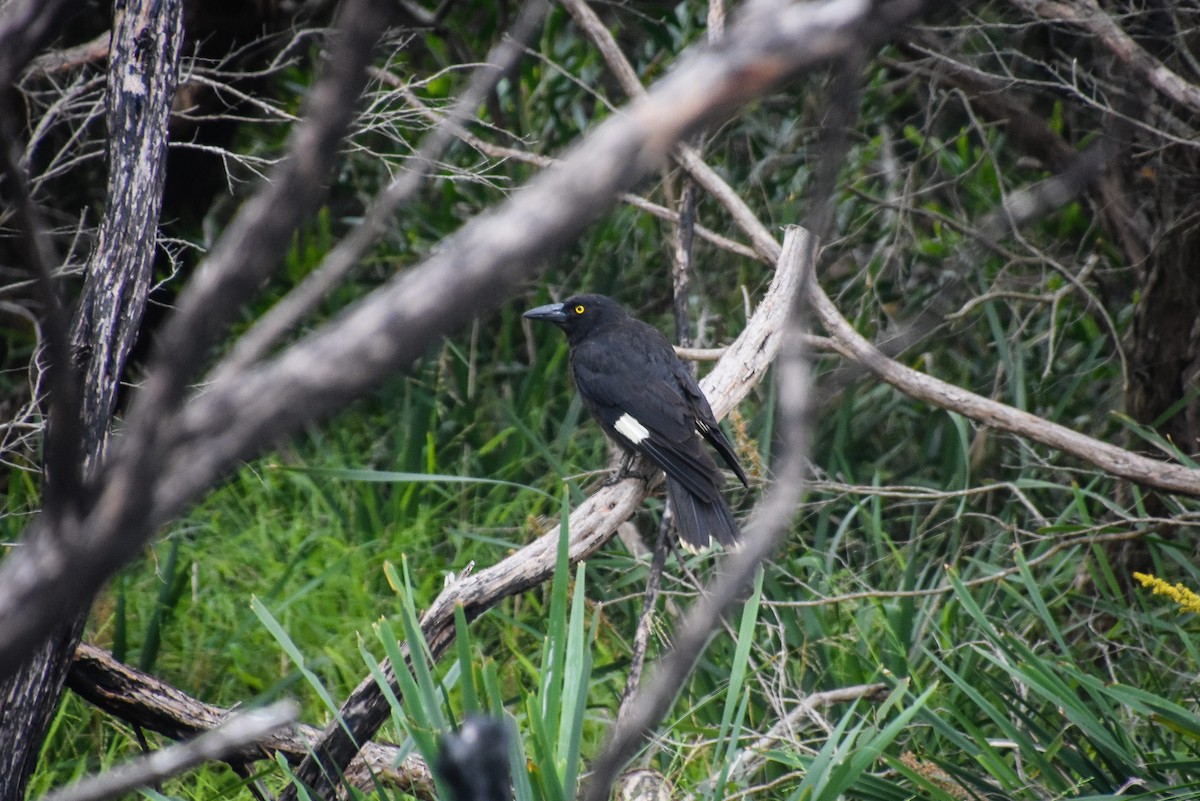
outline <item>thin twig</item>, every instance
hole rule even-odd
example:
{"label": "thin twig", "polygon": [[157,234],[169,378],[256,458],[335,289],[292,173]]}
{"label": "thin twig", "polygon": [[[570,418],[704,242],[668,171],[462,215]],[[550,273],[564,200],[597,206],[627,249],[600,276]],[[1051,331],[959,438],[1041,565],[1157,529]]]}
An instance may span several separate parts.
{"label": "thin twig", "polygon": [[182,774],[206,762],[222,760],[262,740],[276,730],[293,723],[298,713],[298,707],[294,701],[284,700],[259,709],[233,713],[225,722],[189,741],[166,747],[44,796],[42,801],[102,801],[120,796]]}
{"label": "thin twig", "polygon": [[[800,293],[800,262],[781,261],[761,302],[739,337],[727,349],[726,356],[699,382],[717,418],[724,417],[765,377],[781,347],[784,318],[795,296]],[[421,617],[421,628],[434,659],[440,658],[455,640],[454,611],[460,605],[472,619],[503,600],[549,579],[555,568],[559,535],[558,526],[553,526],[529,545],[495,565],[454,582],[443,590]],[[310,786],[327,786],[329,776],[351,759],[357,748],[356,742],[371,738],[386,719],[391,710],[373,676],[367,676],[360,682],[329,726],[313,752],[321,756],[305,760],[296,775]],[[572,565],[596,552],[639,507],[652,485],[633,477],[601,488],[574,509],[568,522],[571,538],[569,560]],[[380,668],[393,683],[395,666],[386,659]]]}
{"label": "thin twig", "polygon": [[271,346],[313,310],[333,288],[343,281],[366,253],[390,227],[397,209],[416,193],[429,170],[462,129],[463,123],[472,116],[503,75],[511,69],[522,53],[524,44],[537,30],[548,8],[546,0],[533,0],[524,5],[511,31],[490,52],[482,65],[473,72],[466,88],[449,113],[441,117],[435,129],[424,140],[403,171],[372,203],[360,223],[325,256],[320,266],[265,314],[238,340],[229,354],[213,371],[210,381],[229,380],[265,355]]}
{"label": "thin twig", "polygon": [[1009,0],[1016,6],[1032,16],[1064,23],[1085,31],[1101,43],[1121,61],[1166,98],[1183,107],[1193,116],[1200,115],[1200,88],[1185,79],[1152,55],[1127,33],[1093,0],[1074,0],[1070,2],[1055,2],[1044,0]]}
{"label": "thin twig", "polygon": [[665,515],[658,529],[648,574],[646,587],[643,594],[642,609],[634,635],[629,667],[617,714],[618,721],[628,714],[629,703],[633,698],[640,683],[653,625],[663,570],[670,550],[670,539],[672,535],[669,516]]}
{"label": "thin twig", "polygon": [[[555,158],[519,149],[496,144],[483,139],[462,128],[457,133],[459,139],[487,157],[502,160],[511,160],[544,168],[548,168],[558,163]],[[425,104],[405,83],[401,78],[389,71],[373,67],[372,76],[399,90],[409,104],[419,113],[434,124],[440,124],[444,115]],[[756,258],[755,251],[698,223],[694,225],[695,234],[717,247],[745,258]],[[680,217],[677,212],[638,195],[623,192],[618,198],[623,202],[633,206],[669,223],[678,223]]]}
{"label": "thin twig", "polygon": [[[672,649],[656,663],[650,675],[628,706],[629,713],[614,724],[605,746],[593,764],[591,776],[582,795],[584,801],[603,801],[608,798],[617,775],[639,748],[645,735],[662,719],[719,622],[749,586],[753,576],[786,535],[803,492],[807,468],[807,423],[810,383],[801,336],[802,317],[795,303],[789,305],[788,322],[776,368],[779,385],[779,415],[783,442],[774,482],[751,516],[738,547],[732,550],[721,564],[715,579],[691,606],[677,628]],[[789,264],[807,278],[816,259],[817,240],[802,229],[794,227],[786,231],[781,264]]]}
{"label": "thin twig", "polygon": [[755,770],[766,761],[765,752],[783,741],[790,744],[794,742],[797,727],[805,717],[816,725],[823,727],[828,726],[816,710],[837,703],[845,703],[865,698],[874,698],[888,691],[888,685],[883,683],[873,683],[840,688],[832,690],[810,693],[796,700],[790,711],[773,724],[768,731],[748,746],[737,753],[727,767],[723,765],[720,774],[711,776],[694,789],[694,793],[698,798],[710,791],[721,778],[731,783]]}

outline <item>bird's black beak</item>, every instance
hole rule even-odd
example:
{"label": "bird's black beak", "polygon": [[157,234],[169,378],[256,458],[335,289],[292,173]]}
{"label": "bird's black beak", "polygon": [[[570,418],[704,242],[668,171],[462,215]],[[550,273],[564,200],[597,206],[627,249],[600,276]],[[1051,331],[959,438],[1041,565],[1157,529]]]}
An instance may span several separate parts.
{"label": "bird's black beak", "polygon": [[542,320],[558,324],[565,322],[567,316],[561,303],[555,303],[534,308],[525,312],[522,317],[535,320]]}

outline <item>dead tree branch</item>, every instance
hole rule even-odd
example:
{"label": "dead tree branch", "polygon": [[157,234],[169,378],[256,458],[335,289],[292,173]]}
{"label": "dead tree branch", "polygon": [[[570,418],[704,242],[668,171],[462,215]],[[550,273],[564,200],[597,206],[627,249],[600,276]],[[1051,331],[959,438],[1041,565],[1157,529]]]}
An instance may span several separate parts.
{"label": "dead tree branch", "polygon": [[[783,432],[782,454],[775,467],[775,478],[745,527],[741,544],[724,557],[718,574],[683,617],[675,633],[671,650],[657,661],[645,683],[626,707],[629,713],[620,718],[610,732],[607,743],[592,765],[591,776],[582,796],[587,801],[605,801],[619,773],[641,745],[643,739],[666,713],[705,645],[736,600],[744,594],[755,574],[786,536],[803,493],[807,475],[807,446],[808,406],[811,390],[803,343],[803,315],[799,312],[802,295],[798,293],[789,304],[776,367],[779,385],[779,415]],[[792,264],[803,282],[810,279],[817,254],[817,240],[801,228],[788,229],[779,265]]]}
{"label": "dead tree branch", "polygon": [[[110,652],[82,643],[77,651],[67,680],[71,690],[107,714],[173,739],[184,739],[214,728],[229,715],[229,710],[201,702],[160,679],[137,670],[114,659]],[[355,787],[370,788],[372,776],[377,776],[419,798],[434,798],[434,785],[428,765],[417,754],[400,759],[400,748],[368,741],[346,771]],[[293,730],[277,732],[254,747],[244,748],[224,758],[244,762],[269,758],[271,752],[283,753],[293,764],[304,758],[321,736],[320,728],[299,724]]]}
{"label": "dead tree branch", "polygon": [[[0,675],[9,673],[44,635],[47,623],[80,610],[110,573],[130,558],[160,525],[179,513],[240,461],[365,393],[386,376],[409,365],[433,342],[464,325],[537,272],[546,255],[570,241],[621,193],[663,162],[677,141],[797,73],[840,58],[917,6],[899,1],[874,8],[862,0],[838,0],[815,6],[747,7],[717,48],[693,51],[643,99],[599,126],[556,167],[541,174],[499,208],[470,222],[425,262],[393,280],[337,320],[255,369],[209,387],[175,414],[184,393],[184,381],[195,372],[238,303],[255,287],[314,198],[352,100],[367,64],[362,42],[372,42],[383,26],[382,0],[357,0],[343,7],[343,25],[359,37],[352,42],[344,29],[332,51],[331,72],[339,79],[319,82],[308,104],[313,110],[271,186],[248,203],[182,297],[121,437],[98,481],[94,505],[77,525],[88,537],[59,536],[37,523],[21,547],[0,566]],[[51,540],[76,542],[70,551],[53,547]]]}
{"label": "dead tree branch", "polygon": [[[149,290],[159,220],[167,144],[167,124],[177,79],[182,42],[182,3],[178,0],[117,6],[107,87],[107,122],[109,145],[107,204],[96,247],[88,264],[84,294],[71,333],[50,270],[52,263],[48,245],[35,226],[27,232],[42,244],[34,249],[46,300],[50,410],[46,441],[44,519],[62,539],[47,541],[45,554],[72,549],[85,533],[69,527],[86,511],[84,484],[104,451],[122,372],[138,333]],[[48,620],[42,643],[25,656],[19,670],[0,679],[0,742],[10,743],[0,756],[0,797],[20,797],[60,699],[67,670],[84,625],[85,615]],[[24,186],[23,176],[14,186]]]}
{"label": "dead tree branch", "polygon": [[[798,292],[806,263],[799,257],[804,251],[795,251],[779,261],[773,280],[748,325],[701,384],[717,418],[725,416],[761,381],[781,347],[785,315]],[[435,660],[449,648],[455,635],[453,613],[460,604],[471,620],[504,599],[550,579],[555,565],[560,532],[556,525],[528,546],[494,566],[455,582],[440,594],[422,616],[421,629]],[[324,776],[334,775],[351,759],[356,749],[355,742],[370,739],[390,714],[387,701],[373,677],[366,676],[343,705],[339,717],[328,726],[321,742],[313,751],[321,757],[305,760],[296,775],[309,786],[329,788]],[[569,560],[573,564],[591,555],[609,540],[618,527],[638,509],[650,488],[644,480],[629,478],[615,485],[602,487],[574,510],[568,523],[571,537]],[[395,666],[386,660],[382,666],[384,674],[393,684]],[[806,242],[805,234],[798,229],[795,237]]]}
{"label": "dead tree branch", "polygon": [[1172,102],[1182,107],[1194,115],[1200,114],[1200,89],[1175,72],[1149,53],[1118,25],[1112,16],[1101,9],[1096,0],[1068,0],[1064,2],[1047,2],[1043,0],[1010,0],[1013,4],[1031,16],[1066,24],[1079,29],[1094,37],[1144,81]]}
{"label": "dead tree branch", "polygon": [[43,801],[105,801],[182,774],[209,761],[219,761],[247,748],[256,746],[274,732],[292,723],[299,712],[295,702],[284,700],[263,708],[232,713],[216,726],[193,739],[149,753],[43,797]]}

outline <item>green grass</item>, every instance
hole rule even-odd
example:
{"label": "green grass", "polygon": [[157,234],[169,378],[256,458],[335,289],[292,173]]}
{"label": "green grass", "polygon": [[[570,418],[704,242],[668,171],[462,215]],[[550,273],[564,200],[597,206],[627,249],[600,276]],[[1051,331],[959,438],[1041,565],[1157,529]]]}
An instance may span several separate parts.
{"label": "green grass", "polygon": [[[846,377],[841,359],[815,358],[818,400],[812,454],[818,474],[786,545],[762,574],[751,599],[714,638],[662,727],[634,761],[702,798],[1198,798],[1200,724],[1194,712],[1200,622],[1129,582],[1134,567],[1200,589],[1192,542],[1199,505],[1193,500],[1152,497],[1048,451],[907,398],[871,379]],[[402,639],[413,647],[412,616],[437,596],[448,572],[492,565],[542,531],[603,478],[609,449],[570,389],[563,338],[522,325],[521,310],[580,288],[613,294],[668,333],[671,329],[667,231],[658,221],[619,207],[550,265],[543,282],[455,337],[345,413],[242,469],[173,525],[108,587],[94,610],[87,637],[207,702],[226,706],[285,694],[299,698],[306,721],[317,723]],[[1107,440],[1172,451],[1154,430],[1120,417],[1122,369],[1104,322],[1047,261],[1074,265],[1094,250],[1120,296],[1121,269],[1078,205],[1036,223],[1005,252],[972,248],[968,233],[1004,195],[1046,175],[1014,158],[997,128],[976,126],[953,108],[925,109],[919,92],[881,64],[867,78],[862,129],[845,168],[836,237],[822,257],[820,281],[864,335],[887,339],[929,308],[955,316],[897,358],[913,367]],[[600,746],[624,686],[647,568],[615,541],[579,569],[460,625],[457,647],[397,698],[386,736],[428,752],[438,733],[475,709],[503,710],[521,736],[513,760],[520,798],[566,799]],[[814,77],[711,133],[705,154],[773,226],[801,217],[819,111],[823,79]],[[441,179],[399,217],[384,246],[321,311],[322,320],[411,262],[500,194],[494,186]],[[497,92],[505,123],[539,152],[553,152],[607,112],[582,82],[530,59]],[[36,793],[131,757],[138,741],[128,726],[67,697],[33,782]],[[771,271],[697,242],[693,310],[708,321],[705,345],[721,344],[741,330],[743,289],[756,298]],[[255,311],[307,274],[359,209],[356,198],[383,182],[377,163],[351,154],[329,208],[300,237]],[[689,9],[655,20],[618,5],[626,45],[646,75],[662,72],[660,49],[702,35]],[[713,559],[669,562],[650,647],[659,654]],[[769,377],[739,409],[738,445],[770,464],[776,387]],[[583,77],[601,75],[598,58],[556,8],[539,47]],[[884,696],[815,708],[759,754],[746,751],[812,694],[875,681],[888,686]],[[168,797],[250,799],[242,779],[217,766],[167,784]],[[14,540],[37,501],[37,481],[13,470],[5,486],[0,540]],[[882,161],[890,152],[914,189],[900,208]],[[430,70],[454,59],[435,36],[414,59]],[[520,182],[531,169],[507,162],[486,167],[492,183]],[[699,221],[725,233],[732,227],[712,200],[699,199]],[[653,498],[634,520],[649,540],[661,505]],[[287,770],[266,762],[258,767],[274,790],[287,783]],[[729,497],[743,514],[758,497],[730,485]],[[1109,309],[1121,337],[1128,332],[1130,305]],[[471,167],[478,155],[459,149],[447,156],[456,168]],[[1134,558],[1120,551],[1129,534],[1143,535]],[[455,77],[425,89],[449,97]],[[253,147],[270,153],[279,142],[257,138]],[[644,191],[663,202],[661,185]]]}

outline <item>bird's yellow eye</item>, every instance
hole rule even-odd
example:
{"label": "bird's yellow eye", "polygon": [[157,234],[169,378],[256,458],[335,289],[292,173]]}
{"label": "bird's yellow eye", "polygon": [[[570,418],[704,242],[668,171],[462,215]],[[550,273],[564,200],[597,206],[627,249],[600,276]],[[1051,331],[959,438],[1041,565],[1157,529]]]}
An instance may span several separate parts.
{"label": "bird's yellow eye", "polygon": [[574,310],[577,315],[582,315],[586,308],[582,305],[576,305]]}

